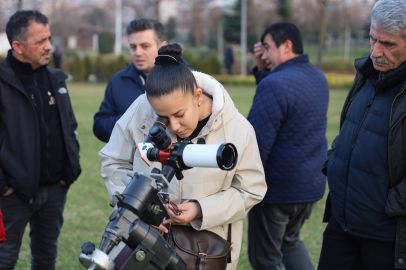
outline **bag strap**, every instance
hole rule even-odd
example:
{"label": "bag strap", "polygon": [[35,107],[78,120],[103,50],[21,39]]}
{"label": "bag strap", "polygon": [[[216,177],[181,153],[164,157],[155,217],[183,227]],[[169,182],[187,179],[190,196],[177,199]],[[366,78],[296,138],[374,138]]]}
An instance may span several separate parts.
{"label": "bag strap", "polygon": [[231,238],[231,222],[228,227],[228,235],[227,240],[230,244],[230,250],[228,254],[227,263],[231,263],[231,250],[233,243],[232,245]]}

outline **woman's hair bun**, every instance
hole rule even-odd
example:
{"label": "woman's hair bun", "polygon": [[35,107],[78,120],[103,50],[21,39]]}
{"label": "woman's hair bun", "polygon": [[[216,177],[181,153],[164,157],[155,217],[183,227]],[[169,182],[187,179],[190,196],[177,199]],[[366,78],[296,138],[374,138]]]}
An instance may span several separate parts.
{"label": "woman's hair bun", "polygon": [[155,65],[177,65],[181,63],[182,61],[181,57],[182,55],[182,48],[179,44],[175,43],[173,44],[169,44],[161,47],[158,51],[158,55],[155,59]]}

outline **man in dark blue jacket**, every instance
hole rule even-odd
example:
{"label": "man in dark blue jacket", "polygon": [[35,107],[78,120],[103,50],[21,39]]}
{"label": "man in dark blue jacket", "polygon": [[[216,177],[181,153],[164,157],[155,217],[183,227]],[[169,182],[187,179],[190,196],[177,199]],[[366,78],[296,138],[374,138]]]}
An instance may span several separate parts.
{"label": "man in dark blue jacket", "polygon": [[156,20],[148,18],[143,18],[131,21],[127,27],[127,34],[129,42],[131,55],[133,62],[128,66],[114,75],[107,86],[104,99],[101,104],[99,111],[95,115],[93,129],[95,136],[103,142],[108,142],[115,123],[124,113],[128,108],[140,95],[145,93],[145,81],[149,72],[154,65],[155,58],[158,54],[158,49],[162,46],[167,44],[167,38],[164,28],[161,23]]}
{"label": "man in dark blue jacket", "polygon": [[255,130],[268,188],[264,200],[249,211],[248,252],[251,264],[254,269],[282,269],[282,263],[286,269],[314,269],[305,244],[299,239],[301,227],[309,217],[317,201],[323,197],[325,190],[325,176],[320,172],[326,156],[327,142],[325,137],[329,94],[327,81],[323,73],[310,63],[307,55],[303,55],[303,46],[300,32],[294,24],[285,22],[271,25],[262,35],[261,43],[255,45],[254,49],[258,65],[254,70],[258,85],[251,110],[248,117]]}
{"label": "man in dark blue jacket", "polygon": [[333,143],[323,170],[327,174],[330,191],[327,201],[324,219],[328,224],[323,235],[323,242],[319,265],[319,270],[364,269],[406,269],[406,119],[406,16],[406,0],[379,0],[371,11],[370,43],[371,48],[369,57],[354,60],[357,74],[342,111],[340,123],[340,131]]}
{"label": "man in dark blue jacket", "polygon": [[7,36],[12,48],[8,53],[7,57],[0,65],[0,203],[7,239],[0,247],[0,269],[14,269],[17,262],[24,232],[28,222],[30,226],[30,240],[32,269],[51,270],[55,269],[58,239],[63,222],[63,212],[69,186],[76,180],[81,171],[79,163],[79,146],[75,133],[77,124],[71,105],[65,82],[68,76],[60,70],[47,67],[52,47],[50,41],[51,35],[47,17],[37,11],[26,10],[17,12],[11,16],[6,28]]}

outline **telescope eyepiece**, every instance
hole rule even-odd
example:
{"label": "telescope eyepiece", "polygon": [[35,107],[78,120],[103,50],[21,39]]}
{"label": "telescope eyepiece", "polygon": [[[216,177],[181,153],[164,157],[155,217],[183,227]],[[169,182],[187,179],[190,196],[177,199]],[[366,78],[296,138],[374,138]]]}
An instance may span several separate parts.
{"label": "telescope eyepiece", "polygon": [[158,125],[152,127],[149,132],[149,137],[151,140],[154,146],[163,151],[168,149],[171,145],[171,139],[167,134],[164,127],[160,125]]}

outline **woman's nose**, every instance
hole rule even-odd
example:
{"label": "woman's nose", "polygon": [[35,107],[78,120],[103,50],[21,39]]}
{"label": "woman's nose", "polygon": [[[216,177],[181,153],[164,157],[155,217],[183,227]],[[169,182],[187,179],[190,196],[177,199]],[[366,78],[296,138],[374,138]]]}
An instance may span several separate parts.
{"label": "woman's nose", "polygon": [[170,123],[169,128],[171,131],[176,132],[180,127],[180,126],[179,122],[172,119],[170,119]]}

